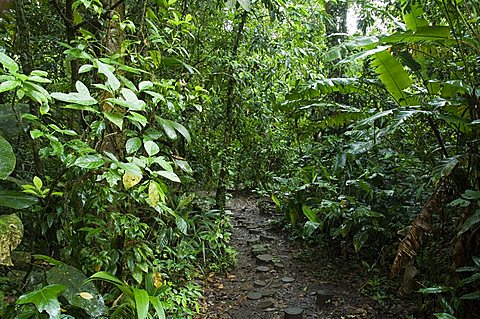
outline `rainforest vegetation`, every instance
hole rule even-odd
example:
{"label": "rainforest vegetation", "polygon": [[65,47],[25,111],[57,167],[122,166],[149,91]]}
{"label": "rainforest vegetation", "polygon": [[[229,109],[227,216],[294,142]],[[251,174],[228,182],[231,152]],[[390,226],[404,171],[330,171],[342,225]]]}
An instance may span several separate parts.
{"label": "rainforest vegetation", "polygon": [[265,199],[272,209],[283,216],[283,228],[295,240],[304,242],[305,249],[324,249],[326,256],[357,260],[374,275],[377,294],[390,285],[402,297],[422,300],[415,307],[428,308],[431,318],[472,318],[480,309],[480,6],[475,0],[137,0],[1,0],[0,25],[0,318],[199,318],[200,300],[206,277],[224,273],[235,266],[235,252],[229,244],[231,232],[230,214],[224,206],[235,190],[243,190]]}

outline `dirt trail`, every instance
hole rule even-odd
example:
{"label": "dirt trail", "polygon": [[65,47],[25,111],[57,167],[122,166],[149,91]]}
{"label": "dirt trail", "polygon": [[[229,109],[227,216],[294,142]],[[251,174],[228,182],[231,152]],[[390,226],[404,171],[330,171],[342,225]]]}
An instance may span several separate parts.
{"label": "dirt trail", "polygon": [[[284,233],[271,227],[273,221],[281,217],[270,212],[260,212],[257,206],[257,200],[253,197],[238,197],[230,200],[228,208],[232,211],[234,228],[232,242],[238,253],[236,268],[225,278],[220,278],[206,291],[205,295],[208,305],[208,313],[205,318],[218,319],[258,319],[303,318],[307,319],[318,318],[405,318],[400,307],[385,309],[372,299],[363,295],[359,291],[366,281],[365,276],[361,274],[361,267],[354,263],[340,267],[329,265],[323,257],[307,260],[300,255],[302,249],[296,249]],[[287,316],[284,310],[290,307],[302,308],[304,314]],[[266,255],[260,258],[266,260],[259,260],[258,255]]]}

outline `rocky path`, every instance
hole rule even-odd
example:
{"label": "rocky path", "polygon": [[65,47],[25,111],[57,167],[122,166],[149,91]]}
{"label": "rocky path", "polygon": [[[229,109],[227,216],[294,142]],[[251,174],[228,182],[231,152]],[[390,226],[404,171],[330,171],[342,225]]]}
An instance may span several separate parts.
{"label": "rocky path", "polygon": [[208,312],[204,317],[214,319],[292,319],[303,318],[307,319],[320,318],[405,318],[401,308],[393,309],[385,309],[372,299],[359,293],[360,288],[365,285],[365,276],[361,274],[362,270],[355,262],[339,267],[330,265],[324,260],[317,258],[306,259],[302,254],[302,249],[296,249],[284,233],[272,227],[275,219],[282,218],[270,212],[260,212],[254,197],[240,197],[230,201],[229,208],[233,215],[234,226],[232,243],[237,251],[237,266],[229,275],[214,282],[205,294]]}

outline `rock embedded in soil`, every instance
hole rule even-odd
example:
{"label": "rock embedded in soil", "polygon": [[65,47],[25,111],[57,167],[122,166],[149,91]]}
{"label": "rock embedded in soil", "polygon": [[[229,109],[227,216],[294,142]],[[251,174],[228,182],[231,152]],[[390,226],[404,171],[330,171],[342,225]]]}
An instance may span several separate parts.
{"label": "rock embedded in soil", "polygon": [[285,276],[284,278],[283,276],[282,280],[281,278],[282,282],[287,283],[291,283],[295,281],[296,280],[292,277]]}
{"label": "rock embedded in soil", "polygon": [[286,266],[281,263],[274,263],[274,268],[277,270],[283,270],[285,267]]}
{"label": "rock embedded in soil", "polygon": [[273,307],[274,305],[274,303],[270,300],[264,300],[259,302],[258,307],[262,309],[269,308]]}
{"label": "rock embedded in soil", "polygon": [[276,292],[276,290],[272,289],[266,289],[262,291],[261,292],[263,297],[268,297],[273,296]]}
{"label": "rock embedded in soil", "polygon": [[263,287],[264,287],[268,284],[264,281],[260,280],[256,280],[255,282],[254,280],[254,287],[260,288]]}
{"label": "rock embedded in soil", "polygon": [[322,309],[330,302],[333,297],[333,293],[330,291],[321,289],[316,291],[316,304],[317,308]]}
{"label": "rock embedded in soil", "polygon": [[261,292],[255,291],[249,291],[247,294],[247,298],[251,300],[257,300],[261,299],[263,295],[262,294]]}
{"label": "rock embedded in soil", "polygon": [[259,266],[256,268],[258,272],[267,272],[271,269],[269,267],[265,266]]}
{"label": "rock embedded in soil", "polygon": [[264,254],[260,255],[257,255],[256,258],[257,264],[261,265],[265,265],[269,263],[273,260],[273,256],[268,254]]}
{"label": "rock embedded in soil", "polygon": [[290,307],[284,310],[285,315],[285,319],[299,319],[303,318],[303,314],[304,310],[302,308],[296,307]]}

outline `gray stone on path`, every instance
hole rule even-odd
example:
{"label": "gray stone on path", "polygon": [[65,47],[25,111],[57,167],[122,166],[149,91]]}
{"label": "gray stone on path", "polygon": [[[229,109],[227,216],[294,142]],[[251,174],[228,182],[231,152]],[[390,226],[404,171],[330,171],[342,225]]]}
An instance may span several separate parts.
{"label": "gray stone on path", "polygon": [[249,291],[247,294],[247,298],[251,300],[257,300],[261,299],[263,295],[262,294],[261,292],[253,291]]}
{"label": "gray stone on path", "polygon": [[259,266],[256,268],[258,272],[267,272],[271,269],[269,267],[265,266]]}
{"label": "gray stone on path", "polygon": [[260,280],[256,280],[255,282],[254,280],[254,287],[260,288],[263,287],[264,287],[268,284],[264,281]]}
{"label": "gray stone on path", "polygon": [[296,280],[292,277],[285,276],[284,278],[283,276],[282,280],[281,278],[282,282],[287,283],[291,283],[295,281]]}
{"label": "gray stone on path", "polygon": [[262,300],[264,301],[260,301],[258,305],[260,309],[270,308],[274,306],[274,303],[270,300]]}
{"label": "gray stone on path", "polygon": [[273,256],[268,254],[261,254],[263,255],[258,255],[256,256],[257,264],[261,265],[265,265],[269,263],[273,260]]}
{"label": "gray stone on path", "polygon": [[296,307],[290,307],[284,310],[285,315],[285,319],[299,319],[303,318],[303,314],[304,310],[302,308]]}

